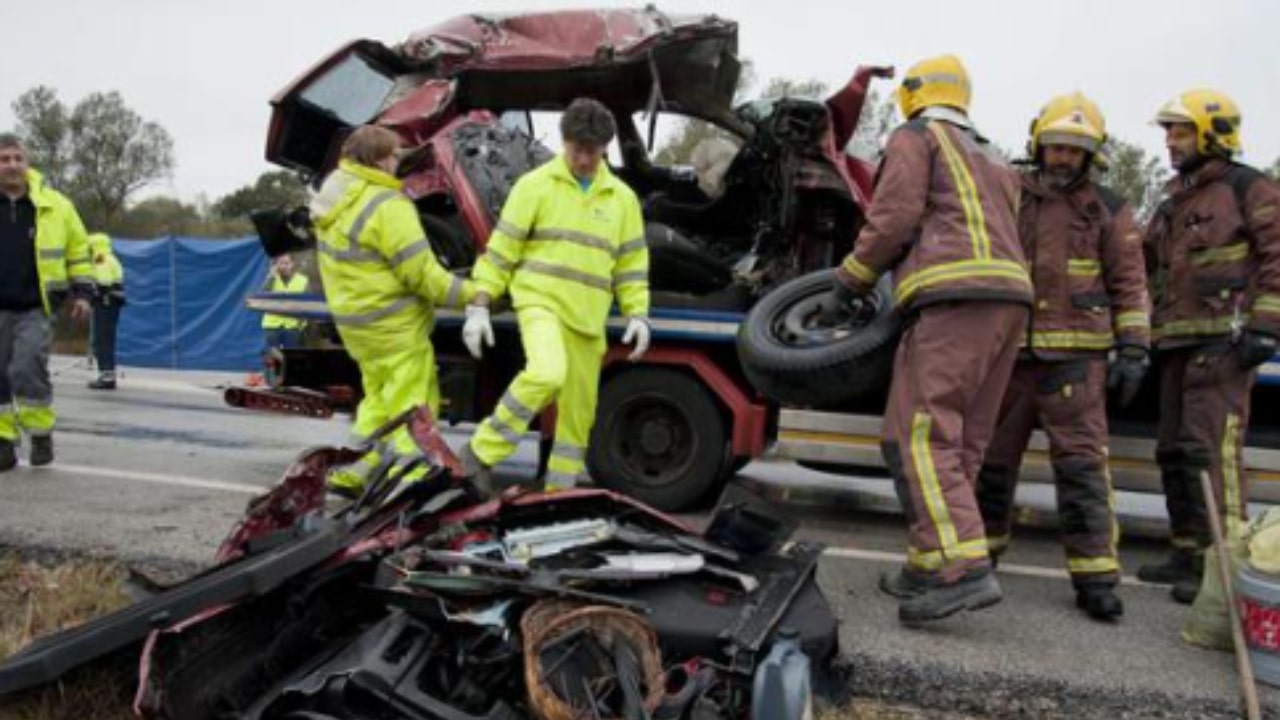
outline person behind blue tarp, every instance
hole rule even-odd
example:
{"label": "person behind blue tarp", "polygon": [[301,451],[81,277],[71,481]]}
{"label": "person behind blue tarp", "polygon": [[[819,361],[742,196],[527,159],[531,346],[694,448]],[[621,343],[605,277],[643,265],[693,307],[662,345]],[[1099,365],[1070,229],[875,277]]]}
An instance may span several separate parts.
{"label": "person behind blue tarp", "polygon": [[123,267],[113,251],[110,238],[104,233],[93,233],[88,237],[96,287],[92,303],[93,307],[91,322],[91,344],[99,376],[87,384],[89,388],[95,390],[115,390],[117,381],[116,374],[116,346],[118,322],[121,310],[125,304],[124,277]]}

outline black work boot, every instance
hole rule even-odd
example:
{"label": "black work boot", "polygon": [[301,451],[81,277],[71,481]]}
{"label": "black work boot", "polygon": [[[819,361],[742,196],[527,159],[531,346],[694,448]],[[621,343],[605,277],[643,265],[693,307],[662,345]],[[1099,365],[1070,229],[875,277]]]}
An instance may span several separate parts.
{"label": "black work boot", "polygon": [[114,373],[103,373],[97,378],[87,383],[88,388],[94,390],[115,390],[117,386]]}
{"label": "black work boot", "polygon": [[1202,581],[1200,577],[1184,578],[1177,581],[1172,587],[1170,591],[1171,597],[1177,602],[1181,604],[1189,605],[1193,603],[1198,595]]}
{"label": "black work boot", "polygon": [[479,497],[486,500],[492,497],[496,494],[490,467],[482,462],[475,454],[469,442],[463,447],[459,457],[462,467],[462,478],[468,482]]}
{"label": "black work boot", "polygon": [[956,582],[947,585],[932,579],[927,582],[928,588],[921,594],[903,601],[899,606],[899,619],[902,624],[912,626],[942,619],[963,610],[980,610],[1001,602],[1002,593],[999,583],[990,568],[984,567],[966,575]]}
{"label": "black work boot", "polygon": [[1203,554],[1187,550],[1177,549],[1163,562],[1158,564],[1140,566],[1136,574],[1139,580],[1150,583],[1172,585],[1184,580],[1194,579],[1197,583],[1203,569]]}
{"label": "black work boot", "polygon": [[9,471],[16,467],[18,460],[15,446],[13,442],[9,440],[0,440],[0,472]]}
{"label": "black work boot", "polygon": [[882,573],[879,579],[879,587],[882,592],[899,599],[907,599],[919,596],[929,589],[928,578],[904,565],[893,570]]}
{"label": "black work boot", "polygon": [[54,459],[54,455],[52,435],[31,436],[31,447],[29,461],[33,467],[44,466],[52,463]]}
{"label": "black work boot", "polygon": [[1086,584],[1077,587],[1076,605],[1093,619],[1104,621],[1114,621],[1122,617],[1124,610],[1123,603],[1117,594],[1113,586],[1106,584]]}

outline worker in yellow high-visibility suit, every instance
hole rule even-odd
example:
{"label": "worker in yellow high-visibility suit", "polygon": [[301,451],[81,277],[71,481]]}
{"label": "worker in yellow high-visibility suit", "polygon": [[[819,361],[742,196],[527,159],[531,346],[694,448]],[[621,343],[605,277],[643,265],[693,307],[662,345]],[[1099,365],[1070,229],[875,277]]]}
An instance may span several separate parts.
{"label": "worker in yellow high-visibility suit", "polygon": [[116,372],[116,354],[117,330],[120,313],[125,304],[124,271],[119,259],[114,254],[109,236],[103,233],[93,233],[88,236],[95,279],[96,289],[92,303],[91,330],[91,345],[99,377],[87,383],[87,388],[95,390],[115,390],[117,385]]}
{"label": "worker in yellow high-visibility suit", "polygon": [[[261,325],[266,336],[267,348],[292,348],[302,345],[302,333],[305,327],[305,321],[297,318],[269,313],[263,313]],[[309,288],[309,281],[305,274],[298,272],[292,255],[284,254],[274,260],[272,269],[262,289],[266,292],[279,293],[306,293]]]}
{"label": "worker in yellow high-visibility suit", "polygon": [[53,438],[56,414],[53,408],[53,389],[48,364],[55,315],[69,302],[71,318],[81,322],[89,317],[94,281],[87,235],[79,215],[70,200],[46,184],[41,173],[30,167],[24,142],[14,134],[0,132],[0,473],[17,466],[17,449],[22,433],[30,440],[29,462],[33,466],[47,465],[54,461]]}
{"label": "worker in yellow high-visibility suit", "polygon": [[[338,168],[328,176],[310,207],[317,231],[319,267],[329,308],[346,349],[360,367],[364,392],[353,429],[354,441],[363,442],[374,430],[408,409],[424,404],[437,414],[440,400],[434,352],[430,338],[436,305],[461,307],[475,296],[475,285],[448,272],[438,261],[429,244],[413,202],[403,194],[394,173],[401,141],[392,130],[375,126],[361,126],[344,143]],[[369,468],[385,460],[404,466],[421,455],[406,428],[401,427],[361,461],[367,467],[342,469],[329,476],[329,487],[334,493],[350,496],[362,491]]]}
{"label": "worker in yellow high-visibility suit", "polygon": [[628,322],[622,342],[635,345],[629,359],[636,360],[646,352],[651,337],[647,318],[649,308],[648,255],[639,201],[632,190],[610,172],[603,158],[617,127],[610,111],[598,101],[580,98],[569,105],[560,121],[564,152],[520,179],[514,186],[484,253],[472,271],[480,292],[467,308],[463,339],[470,352],[478,359],[483,344],[494,345],[487,303],[509,292],[518,320],[526,362],[490,416],[481,423],[461,457],[468,478],[481,492],[493,492],[488,469],[512,453],[534,417],[554,401],[557,407],[555,438],[544,482],[549,491],[573,486],[585,476],[586,448],[595,416],[600,368],[606,348],[606,320],[614,299]]}

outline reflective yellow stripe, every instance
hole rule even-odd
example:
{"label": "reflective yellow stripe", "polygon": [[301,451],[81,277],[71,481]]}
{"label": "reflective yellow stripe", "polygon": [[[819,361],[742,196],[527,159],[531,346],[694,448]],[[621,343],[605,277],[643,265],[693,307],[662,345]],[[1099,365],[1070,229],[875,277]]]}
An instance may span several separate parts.
{"label": "reflective yellow stripe", "polygon": [[1263,294],[1256,299],[1253,305],[1253,310],[1257,312],[1280,313],[1280,296],[1269,294]]}
{"label": "reflective yellow stripe", "polygon": [[1068,259],[1068,275],[1078,277],[1098,277],[1101,273],[1101,265],[1100,261],[1092,259]]}
{"label": "reflective yellow stripe", "polygon": [[943,151],[943,157],[956,185],[970,235],[975,258],[987,259],[991,257],[990,240],[987,234],[985,218],[975,184],[962,156],[956,150],[945,130],[937,123],[930,123],[929,128],[937,139]]}
{"label": "reflective yellow stripe", "polygon": [[1007,534],[993,535],[987,534],[986,539],[988,545],[989,551],[994,552],[1003,550],[1008,547],[1011,541],[1011,535]]}
{"label": "reflective yellow stripe", "polygon": [[1032,331],[1031,336],[1032,346],[1062,348],[1093,349],[1105,350],[1111,348],[1114,343],[1114,336],[1109,332],[1063,331]]}
{"label": "reflective yellow stripe", "polygon": [[949,510],[937,477],[929,443],[929,438],[931,427],[931,418],[928,414],[919,412],[914,415],[912,427],[911,446],[912,460],[921,486],[921,490],[926,507],[938,534],[941,551],[945,557],[952,557],[958,543],[957,533],[949,515]]}
{"label": "reflective yellow stripe", "polygon": [[528,242],[540,242],[559,241],[573,244],[588,248],[600,250],[611,255],[616,255],[616,247],[606,238],[580,231],[561,228],[548,228],[538,227],[533,230],[532,235],[528,238]]}
{"label": "reflective yellow stripe", "polygon": [[1239,538],[1241,496],[1239,470],[1237,459],[1240,431],[1238,414],[1229,413],[1226,419],[1221,450],[1224,503],[1223,514],[1226,519],[1225,523],[1228,540]]}
{"label": "reflective yellow stripe", "polygon": [[842,268],[856,279],[868,284],[873,284],[878,280],[879,273],[857,260],[853,255],[849,255],[842,264]]}
{"label": "reflective yellow stripe", "polygon": [[1114,557],[1097,557],[1093,558],[1068,558],[1067,563],[1069,572],[1073,574],[1119,572],[1119,565]]}
{"label": "reflective yellow stripe", "polygon": [[1242,261],[1247,257],[1249,249],[1247,243],[1241,242],[1192,252],[1190,258],[1192,265],[1201,266]]}
{"label": "reflective yellow stripe", "polygon": [[1197,551],[1201,549],[1199,542],[1194,538],[1173,536],[1170,540],[1171,546],[1176,549]]}
{"label": "reflective yellow stripe", "polygon": [[[1231,331],[1233,318],[1229,317],[1219,318],[1173,321],[1155,326],[1154,331],[1157,337],[1191,335],[1209,335],[1227,333]],[[1242,316],[1242,321],[1247,320],[1247,314]]]}
{"label": "reflective yellow stripe", "polygon": [[599,276],[573,268],[558,264],[534,260],[523,260],[517,268],[521,271],[528,272],[557,278],[577,283],[594,289],[612,292],[613,286],[612,279]]}
{"label": "reflective yellow stripe", "polygon": [[417,304],[419,300],[412,296],[405,296],[394,301],[390,304],[381,308],[361,313],[352,313],[348,314],[333,312],[332,317],[335,323],[341,326],[353,327],[367,325],[392,315]]}
{"label": "reflective yellow stripe", "polygon": [[617,250],[616,255],[620,257],[636,252],[647,249],[647,243],[644,237],[640,237],[622,243]]}
{"label": "reflective yellow stripe", "polygon": [[1114,321],[1116,330],[1135,328],[1140,328],[1144,329],[1150,326],[1148,315],[1145,311],[1125,311],[1117,314]]}
{"label": "reflective yellow stripe", "polygon": [[499,220],[493,229],[513,240],[520,241],[524,240],[528,235],[528,230],[522,229],[511,223],[505,220]]}
{"label": "reflective yellow stripe", "polygon": [[908,547],[907,562],[910,567],[923,570],[937,570],[943,567],[947,559],[954,560],[979,559],[987,558],[991,552],[986,538],[961,542],[951,551],[945,555],[942,551],[932,550],[919,550],[913,547]]}
{"label": "reflective yellow stripe", "polygon": [[647,271],[631,271],[616,274],[614,278],[614,287],[630,283],[648,282],[648,275]]}
{"label": "reflective yellow stripe", "polygon": [[925,269],[901,279],[895,290],[895,299],[901,304],[918,291],[947,280],[999,277],[1016,280],[1024,284],[1030,289],[1031,282],[1025,267],[1015,261],[989,259],[991,260],[966,260],[940,264]]}

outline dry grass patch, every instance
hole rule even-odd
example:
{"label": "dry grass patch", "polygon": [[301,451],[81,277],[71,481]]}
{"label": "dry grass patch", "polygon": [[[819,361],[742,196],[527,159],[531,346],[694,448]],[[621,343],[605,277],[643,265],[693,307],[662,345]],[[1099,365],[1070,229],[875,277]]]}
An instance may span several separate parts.
{"label": "dry grass patch", "polygon": [[[50,567],[24,560],[12,552],[0,555],[0,658],[8,657],[39,637],[73,627],[128,605],[131,601],[123,586],[128,572],[116,563],[93,560],[71,560]],[[127,669],[97,664],[71,674],[55,686],[13,697],[0,698],[0,720],[121,720],[132,717],[129,708],[133,686]]]}

